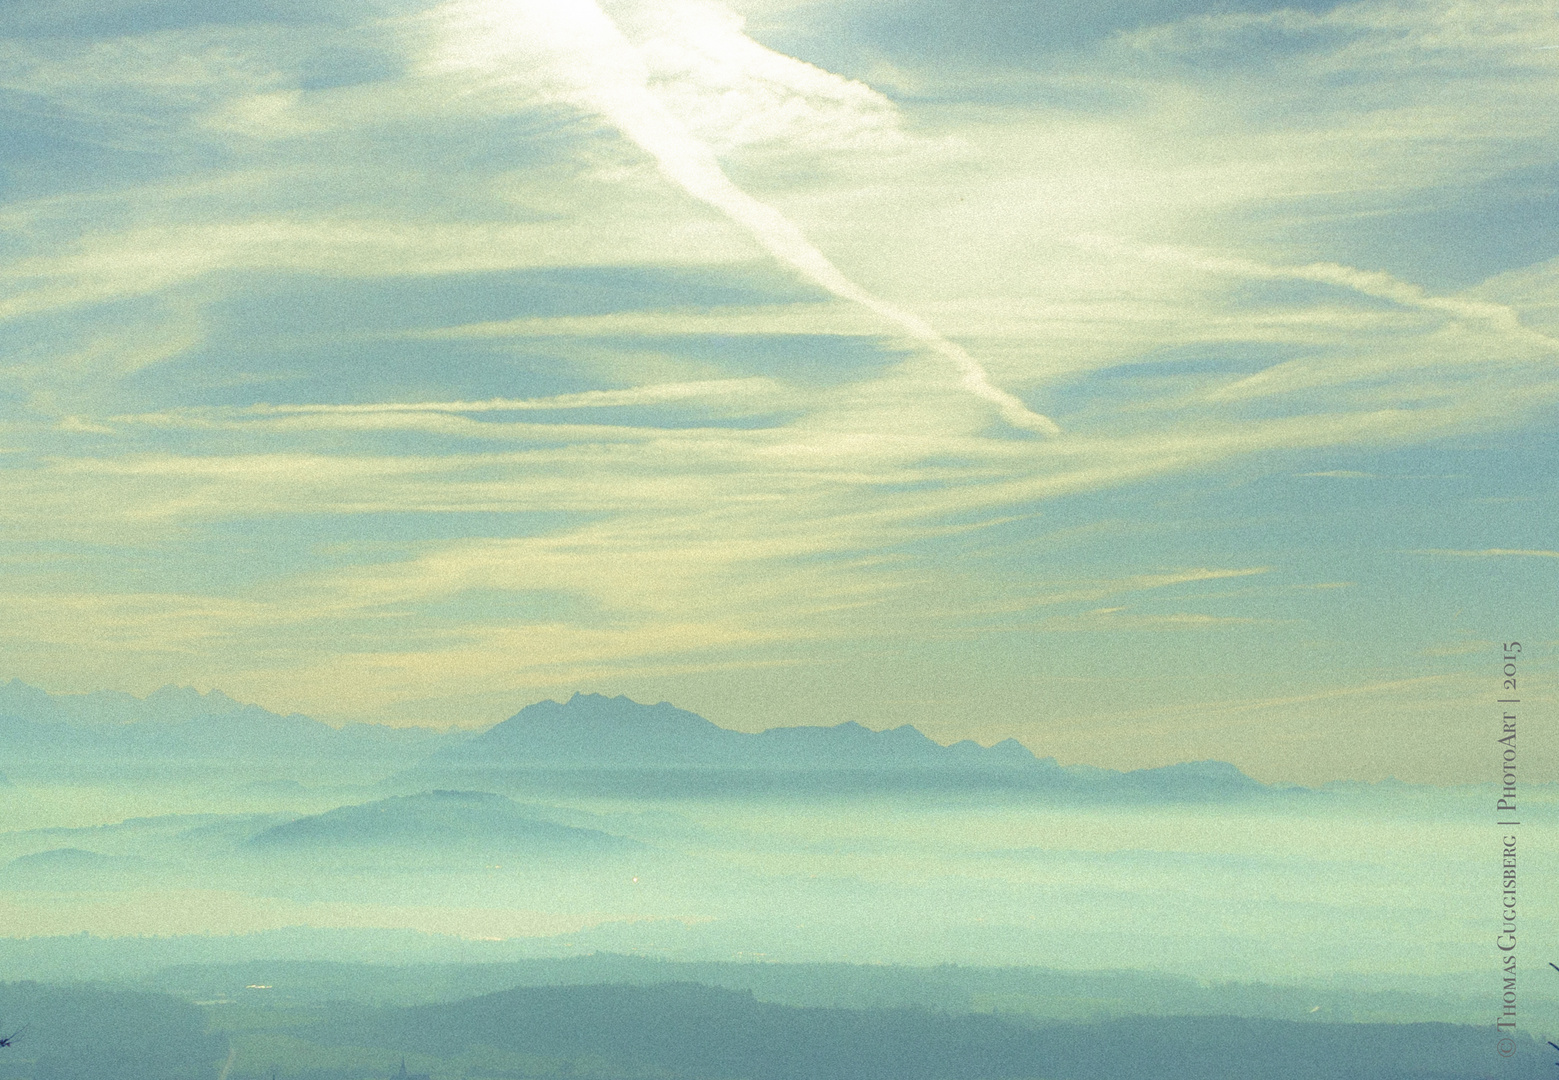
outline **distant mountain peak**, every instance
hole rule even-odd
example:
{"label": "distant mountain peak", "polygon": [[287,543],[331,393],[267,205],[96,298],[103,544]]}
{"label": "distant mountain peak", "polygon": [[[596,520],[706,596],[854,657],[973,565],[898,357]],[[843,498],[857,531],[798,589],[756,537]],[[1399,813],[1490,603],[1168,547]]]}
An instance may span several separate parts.
{"label": "distant mountain peak", "polygon": [[561,704],[571,705],[577,702],[585,704],[604,703],[623,703],[641,708],[666,709],[675,709],[676,707],[663,700],[652,705],[635,701],[627,696],[621,694],[613,696],[592,692],[575,691],[570,696],[567,702]]}
{"label": "distant mountain peak", "polygon": [[161,686],[143,699],[145,706],[152,707],[170,708],[195,713],[214,714],[259,707],[242,703],[230,697],[217,688],[203,693],[193,686],[182,686],[170,683]]}
{"label": "distant mountain peak", "polygon": [[499,741],[514,738],[529,738],[541,731],[547,731],[558,737],[591,738],[608,734],[629,737],[636,731],[663,731],[669,728],[689,733],[705,734],[725,731],[702,717],[664,702],[651,705],[638,703],[623,695],[612,697],[577,692],[562,703],[549,699],[527,706],[511,717],[478,736]]}
{"label": "distant mountain peak", "polygon": [[940,745],[909,723],[879,732],[850,719],[832,726],[777,727],[753,734],[720,727],[703,717],[665,702],[645,706],[625,696],[575,693],[562,703],[550,700],[539,701],[439,757],[447,764],[505,768],[633,769],[822,770],[844,771],[998,767],[1036,764],[1033,754],[1011,739],[994,752],[973,743],[954,749]]}
{"label": "distant mountain peak", "polygon": [[355,847],[433,846],[441,849],[511,847],[555,849],[603,850],[636,847],[635,843],[596,830],[558,824],[499,794],[479,791],[438,789],[337,808],[267,828],[246,842],[251,849],[313,849]]}
{"label": "distant mountain peak", "polygon": [[508,804],[513,801],[501,795],[489,792],[447,789],[433,789],[424,792],[403,796],[394,796],[382,802],[387,804],[391,802],[413,803],[418,802],[455,804],[492,805]]}
{"label": "distant mountain peak", "polygon": [[46,691],[13,677],[9,682],[0,685],[0,714],[8,714],[33,719],[55,718],[59,712],[59,706],[52,696]]}
{"label": "distant mountain peak", "polygon": [[563,702],[539,701],[464,743],[442,750],[402,777],[403,782],[495,785],[501,790],[538,783],[614,791],[717,792],[767,791],[930,790],[964,791],[983,788],[1051,794],[1067,798],[1171,801],[1244,797],[1267,789],[1227,762],[1203,761],[1127,773],[1084,766],[1061,767],[1052,757],[1040,758],[1013,737],[987,747],[968,739],[945,747],[909,723],[878,731],[850,719],[832,726],[809,725],[771,728],[755,734],[723,728],[698,715],[665,702],[645,706],[624,696],[576,693]]}
{"label": "distant mountain peak", "polygon": [[16,679],[0,683],[0,734],[7,752],[7,768],[14,777],[124,775],[126,769],[168,766],[172,763],[200,761],[253,773],[258,768],[273,780],[278,770],[295,779],[299,771],[324,770],[338,776],[343,767],[384,775],[408,767],[441,745],[466,739],[466,733],[441,733],[426,729],[360,724],[338,729],[298,713],[282,716],[254,704],[240,702],[221,691],[167,684],[142,697],[114,690],[53,694]]}
{"label": "distant mountain peak", "polygon": [[202,692],[191,686],[165,684],[143,697],[117,690],[101,690],[83,693],[51,693],[14,678],[0,687],[0,713],[35,720],[63,720],[70,723],[113,727],[132,724],[173,724],[210,716],[228,716],[247,712],[259,717],[272,717],[276,715],[256,705],[239,702],[217,689]]}

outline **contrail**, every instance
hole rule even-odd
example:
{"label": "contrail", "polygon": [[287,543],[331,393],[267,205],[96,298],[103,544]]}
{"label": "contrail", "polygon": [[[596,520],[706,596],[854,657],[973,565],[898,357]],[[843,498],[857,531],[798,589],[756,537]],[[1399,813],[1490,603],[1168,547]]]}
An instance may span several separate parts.
{"label": "contrail", "polygon": [[964,349],[945,338],[920,317],[874,295],[849,280],[785,215],[742,190],[727,176],[713,151],[670,113],[649,88],[647,71],[636,49],[594,0],[500,0],[461,8],[475,16],[481,32],[520,36],[527,46],[539,37],[562,63],[555,73],[567,87],[570,96],[588,103],[656,161],[662,173],[693,196],[720,211],[743,228],[770,254],[835,296],[867,308],[928,349],[953,363],[966,390],[995,405],[1009,425],[1049,435],[1061,431],[1053,421],[1028,409],[1019,399],[992,384],[984,368]]}

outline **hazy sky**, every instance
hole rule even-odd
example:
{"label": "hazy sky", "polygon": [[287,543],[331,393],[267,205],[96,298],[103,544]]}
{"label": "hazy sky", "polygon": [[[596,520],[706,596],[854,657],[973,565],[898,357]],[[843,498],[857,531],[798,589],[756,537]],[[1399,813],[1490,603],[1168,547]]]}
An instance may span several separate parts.
{"label": "hazy sky", "polygon": [[60,692],[186,683],[332,721],[489,725],[535,699],[583,690],[674,702],[733,728],[809,723],[915,724],[939,739],[1017,737],[1041,754],[1121,768],[1221,757],[1264,779],[1490,780],[1500,641],[1522,639],[1526,672],[1552,671],[1559,307],[1559,17],[1550,3],[1106,3],[633,0],[260,0],[58,0],[0,7],[0,321],[0,671]]}

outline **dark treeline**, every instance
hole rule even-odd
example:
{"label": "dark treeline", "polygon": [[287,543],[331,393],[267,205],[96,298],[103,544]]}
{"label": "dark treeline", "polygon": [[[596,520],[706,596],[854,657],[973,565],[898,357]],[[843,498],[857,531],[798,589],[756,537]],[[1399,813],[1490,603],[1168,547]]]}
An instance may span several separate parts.
{"label": "dark treeline", "polygon": [[1497,1065],[1508,1079],[1546,1075],[1536,1042],[1523,1036],[1515,1056],[1497,1062],[1488,1030],[1447,1024],[1363,1025],[1294,1022],[1228,1017],[1144,1017],[1089,1024],[1029,1024],[991,1015],[958,1015],[925,1010],[798,1008],[760,1002],[750,995],[690,983],[647,987],[612,985],[513,989],[446,1005],[371,1011],[345,1010],[310,1034],[318,1042],[389,1048],[449,1057],[483,1046],[558,1059],[600,1058],[631,1070],[660,1069],[679,1076],[760,1080],[1142,1080],[1450,1080],[1480,1077]]}
{"label": "dark treeline", "polygon": [[[362,930],[293,930],[228,937],[98,938],[85,935],[0,940],[0,980],[101,981],[198,1000],[253,997],[255,983],[273,987],[265,996],[299,1002],[353,1001],[378,1006],[405,1006],[454,1001],[519,986],[693,982],[753,993],[759,1000],[798,1006],[857,1007],[917,1007],[956,1012],[998,1012],[1085,1022],[1124,1015],[1231,1015],[1320,1022],[1479,1022],[1487,1001],[1468,980],[1424,979],[1416,990],[1202,981],[1180,975],[1140,971],[1069,971],[1027,966],[909,966],[876,964],[683,961],[600,952],[568,957],[524,955],[536,941],[477,942],[404,931]],[[1528,992],[1542,1010],[1556,1004],[1540,984]]]}
{"label": "dark treeline", "polygon": [[454,1001],[520,986],[695,983],[753,993],[757,1000],[796,1006],[922,1008],[951,1012],[996,1012],[1071,1021],[1091,1021],[1129,1015],[1229,1015],[1306,1021],[1443,1021],[1478,1016],[1482,1000],[1445,999],[1401,992],[1232,982],[1206,983],[1184,976],[1138,971],[1067,971],[1028,967],[854,965],[841,963],[676,962],[647,957],[598,953],[584,956],[478,963],[368,964],[270,959],[228,964],[174,964],[144,978],[141,985],[191,998],[245,998],[245,987],[263,983],[272,997],[301,1002],[352,1001],[381,1006],[405,1006]]}
{"label": "dark treeline", "polygon": [[38,1080],[213,1080],[228,1052],[227,1038],[207,1031],[207,1018],[198,1007],[163,994],[112,990],[88,986],[51,986],[22,982],[0,984],[0,1018],[8,1034],[21,1029],[13,1044],[0,1051],[0,1076]]}

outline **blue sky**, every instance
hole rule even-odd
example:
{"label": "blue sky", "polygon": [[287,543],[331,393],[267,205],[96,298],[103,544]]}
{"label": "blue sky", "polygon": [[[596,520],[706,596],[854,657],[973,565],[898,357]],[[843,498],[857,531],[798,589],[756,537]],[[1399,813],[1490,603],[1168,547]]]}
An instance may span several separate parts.
{"label": "blue sky", "polygon": [[990,4],[529,0],[278,3],[59,3],[0,11],[0,323],[0,671],[60,692],[189,684],[328,719],[485,726],[534,699],[585,690],[676,702],[735,728],[801,723],[915,724],[941,740],[1014,737],[1060,759],[1129,768],[1218,756],[1264,779],[1486,780],[1485,710],[1502,640],[1523,638],[1534,674],[1552,670],[1555,346],[1559,339],[1559,16],[1538,3]]}

